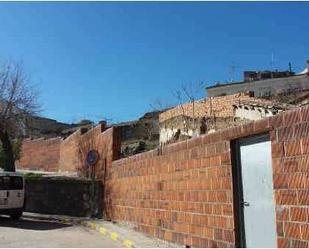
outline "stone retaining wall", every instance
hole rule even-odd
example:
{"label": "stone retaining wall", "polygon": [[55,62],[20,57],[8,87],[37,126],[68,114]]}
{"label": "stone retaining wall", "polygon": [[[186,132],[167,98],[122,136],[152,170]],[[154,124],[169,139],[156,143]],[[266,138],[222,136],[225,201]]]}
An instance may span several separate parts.
{"label": "stone retaining wall", "polygon": [[[93,185],[91,180],[83,180],[71,178],[48,178],[30,179],[32,178],[26,180],[26,211],[31,212],[45,214],[70,215],[72,216],[83,217],[89,216],[92,214],[92,210],[98,217],[102,216],[102,185],[101,181],[95,181]],[[94,188],[94,197],[92,194]]]}

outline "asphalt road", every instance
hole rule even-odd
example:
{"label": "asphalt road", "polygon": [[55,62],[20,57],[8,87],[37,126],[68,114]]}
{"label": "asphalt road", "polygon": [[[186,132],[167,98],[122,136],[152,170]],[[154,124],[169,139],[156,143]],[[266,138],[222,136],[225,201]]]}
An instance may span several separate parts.
{"label": "asphalt road", "polygon": [[4,216],[0,216],[0,247],[23,247],[21,248],[30,247],[47,247],[51,248],[68,247],[85,248],[83,247],[108,248],[124,247],[119,241],[114,241],[107,237],[103,236],[97,232],[79,225],[70,225],[62,224],[54,220],[50,220],[42,218],[24,217],[18,221],[14,221]]}

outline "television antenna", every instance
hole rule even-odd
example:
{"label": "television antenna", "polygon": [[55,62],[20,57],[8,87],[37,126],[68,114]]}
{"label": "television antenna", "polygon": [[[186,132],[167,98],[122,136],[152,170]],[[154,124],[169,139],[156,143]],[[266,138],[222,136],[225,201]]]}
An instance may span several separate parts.
{"label": "television antenna", "polygon": [[270,61],[271,66],[271,70],[274,71],[274,52],[272,52],[271,55],[271,63]]}
{"label": "television antenna", "polygon": [[230,82],[234,82],[236,69],[238,68],[238,65],[237,67],[233,61],[230,66],[229,64],[229,80]]}

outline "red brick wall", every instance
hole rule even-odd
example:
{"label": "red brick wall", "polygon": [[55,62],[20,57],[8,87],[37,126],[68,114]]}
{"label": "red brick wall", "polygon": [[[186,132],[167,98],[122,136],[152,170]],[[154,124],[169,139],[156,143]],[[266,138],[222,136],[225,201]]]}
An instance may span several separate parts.
{"label": "red brick wall", "polygon": [[60,151],[59,170],[63,172],[67,171],[72,172],[76,172],[84,163],[86,154],[81,158],[79,154],[80,142],[91,141],[90,146],[86,147],[97,150],[99,154],[99,160],[96,166],[96,173],[97,177],[102,177],[105,163],[108,165],[111,165],[114,156],[117,156],[117,149],[113,150],[113,146],[117,145],[117,135],[114,136],[114,127],[104,131],[102,131],[106,128],[99,125],[84,134],[80,134],[80,132],[76,132],[66,139],[61,143]]}
{"label": "red brick wall", "polygon": [[309,108],[307,107],[278,117],[276,124],[277,129],[275,131],[272,145],[274,180],[274,185],[277,208],[277,222],[278,244],[281,247],[308,247],[309,235]]}
{"label": "red brick wall", "polygon": [[235,247],[235,227],[234,220],[230,141],[234,139],[260,133],[269,132],[272,142],[272,147],[274,190],[276,204],[278,247],[308,247],[309,235],[309,225],[308,221],[309,205],[309,106],[284,114],[250,123],[193,139],[166,146],[158,156],[159,151],[155,150],[116,161],[112,163],[106,189],[106,198],[107,214],[112,220],[125,221],[135,225],[137,229],[150,235],[181,244],[200,247]]}
{"label": "red brick wall", "polygon": [[[82,165],[84,160],[79,155],[79,147],[80,141],[84,142],[88,140],[93,140],[93,149],[99,150],[100,158],[97,167],[97,174],[98,176],[102,175],[101,170],[105,162],[101,161],[106,159],[107,163],[112,164],[113,156],[117,156],[117,135],[113,136],[114,129],[110,129],[103,131],[106,128],[100,124],[84,134],[81,134],[79,130],[64,140],[62,138],[46,139],[48,140],[41,139],[33,140],[27,139],[23,141],[22,148],[22,155],[20,160],[16,164],[18,169],[28,169],[46,171],[73,172],[77,172]],[[115,149],[112,149],[114,145]]]}
{"label": "red brick wall", "polygon": [[107,203],[109,214],[113,220],[128,221],[134,223],[138,230],[160,238],[181,244],[204,247],[225,247],[234,245],[234,230],[232,193],[231,170],[229,159],[229,144],[224,141],[213,142],[206,145],[199,138],[171,145],[163,149],[163,155],[157,156],[155,151],[150,152],[113,162],[112,167],[112,176],[108,182],[107,188],[109,192]]}
{"label": "red brick wall", "polygon": [[79,167],[80,167],[81,163],[78,156],[78,142],[80,138],[80,130],[79,130],[74,133],[62,141],[61,145],[60,146],[59,169],[60,172],[76,172]]}
{"label": "red brick wall", "polygon": [[[169,145],[160,150],[155,150],[119,160],[115,160],[119,149],[118,132],[114,129],[109,129],[103,132],[96,129],[92,132],[97,132],[96,139],[101,156],[97,168],[97,175],[103,179],[107,178],[104,199],[107,218],[118,221],[125,221],[135,225],[137,229],[153,236],[177,243],[201,247],[235,247],[235,226],[233,204],[233,196],[231,154],[230,142],[234,139],[251,135],[269,132],[272,143],[272,160],[277,223],[278,247],[308,247],[309,235],[309,106],[272,117],[248,123],[244,125],[222,130],[211,134]],[[76,156],[74,142],[69,140],[60,145],[61,141],[56,140],[48,146],[42,141],[29,141],[22,146],[24,155],[21,161],[25,165],[40,165],[45,166],[44,160],[51,160],[54,164],[48,164],[47,169],[56,168],[56,163],[54,159],[58,153],[64,169],[75,170],[70,166],[75,164]],[[107,175],[103,175],[105,162],[108,170]],[[85,133],[82,138],[87,139],[90,133]],[[67,162],[62,161],[65,155]],[[64,152],[62,146],[68,150]]]}
{"label": "red brick wall", "polygon": [[59,163],[58,165],[60,154],[60,145],[62,140],[59,136],[59,138],[54,138],[45,140],[41,139],[32,140],[28,139],[24,140],[22,146],[22,152],[21,159],[18,161],[16,163],[17,168],[22,169],[40,170],[45,171],[58,171],[59,167]]}

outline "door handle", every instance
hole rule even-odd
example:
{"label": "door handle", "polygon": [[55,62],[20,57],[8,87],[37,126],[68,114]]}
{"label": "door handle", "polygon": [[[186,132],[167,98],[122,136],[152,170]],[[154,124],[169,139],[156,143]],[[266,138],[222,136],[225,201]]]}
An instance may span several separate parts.
{"label": "door handle", "polygon": [[249,202],[244,201],[240,203],[242,206],[246,206],[246,207],[250,206]]}

